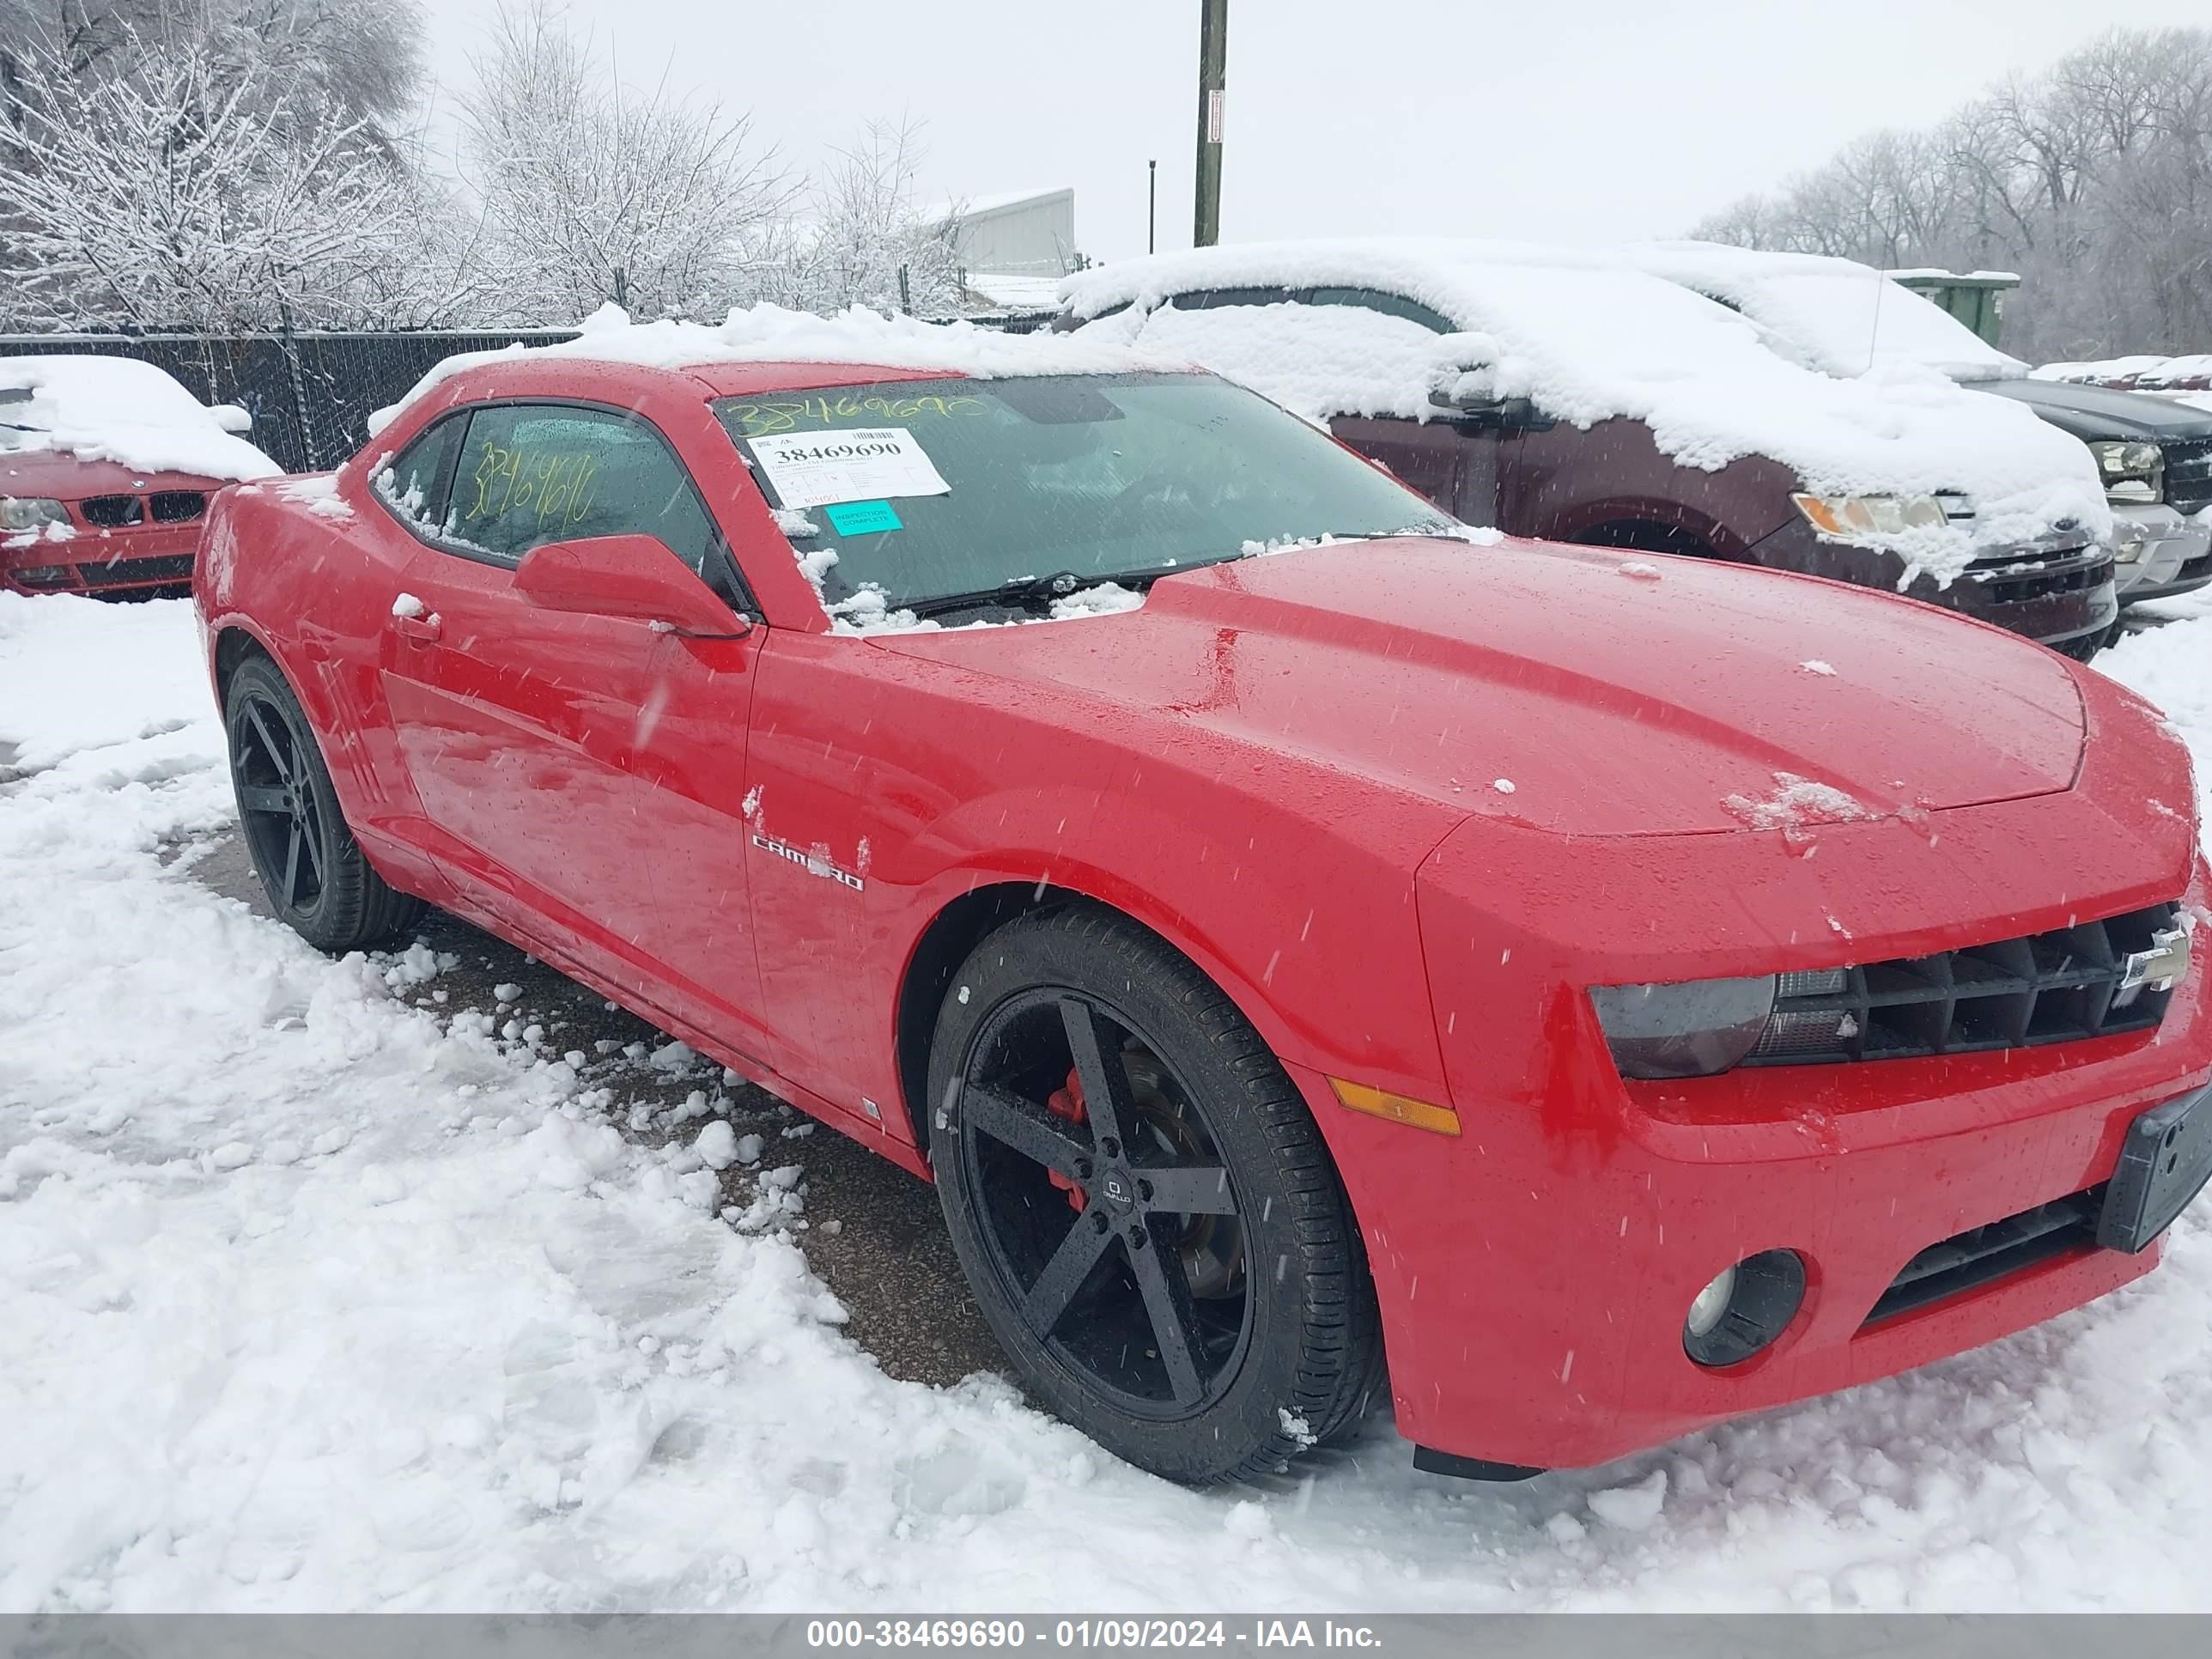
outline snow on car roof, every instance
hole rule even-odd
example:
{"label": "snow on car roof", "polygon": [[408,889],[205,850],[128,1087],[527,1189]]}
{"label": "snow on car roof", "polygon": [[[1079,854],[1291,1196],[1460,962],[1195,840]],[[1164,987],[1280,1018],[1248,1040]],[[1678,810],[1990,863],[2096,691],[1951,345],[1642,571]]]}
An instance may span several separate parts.
{"label": "snow on car roof", "polygon": [[[276,475],[283,470],[258,447],[220,427],[212,411],[163,370],[132,358],[94,354],[58,354],[0,358],[0,422],[7,422],[9,448],[64,452],[85,459],[112,461],[148,473],[178,472],[216,479],[244,480]],[[27,400],[7,397],[7,393],[28,391]]]}
{"label": "snow on car roof", "polygon": [[2032,379],[2110,385],[2118,383],[2134,388],[2189,386],[2201,381],[2212,381],[2212,354],[2202,353],[2172,356],[2146,353],[2107,360],[2051,362],[2030,371]]}
{"label": "snow on car roof", "polygon": [[[2064,519],[2102,537],[2111,515],[2086,448],[2020,404],[1967,391],[1919,363],[1885,362],[1848,380],[1818,373],[1777,354],[1753,320],[1607,251],[1443,239],[1376,239],[1233,246],[1115,262],[1070,276],[1061,294],[1075,317],[1096,319],[1124,305],[1131,310],[1078,331],[1186,354],[1309,415],[1437,416],[1436,386],[1534,400],[1547,414],[1583,428],[1615,416],[1645,422],[1660,449],[1682,465],[1714,471],[1743,456],[1765,455],[1792,467],[1810,490],[1833,495],[1913,495],[1959,490],[1973,499],[1980,515],[1972,532],[1947,526],[1887,540],[1914,568],[1948,580],[1990,544],[2033,540]],[[1413,301],[1465,331],[1440,337],[1418,322],[1347,304],[1146,312],[1179,293],[1234,288],[1366,289]]]}
{"label": "snow on car roof", "polygon": [[375,412],[368,424],[372,435],[379,434],[402,409],[454,374],[527,353],[532,359],[561,357],[678,371],[736,363],[867,364],[917,370],[951,371],[978,379],[1192,368],[1188,358],[1170,358],[1067,334],[1012,335],[962,322],[934,325],[909,316],[886,316],[858,306],[830,318],[764,303],[732,311],[719,326],[672,320],[635,325],[620,308],[608,304],[583,323],[579,338],[555,344],[456,355],[435,365],[398,404]]}
{"label": "snow on car roof", "polygon": [[1881,365],[1916,363],[1958,380],[1972,381],[2021,378],[2028,366],[1990,344],[1940,307],[1871,266],[1844,258],[1758,250],[1681,240],[1631,245],[1619,251],[1626,262],[1727,304],[1779,336],[1812,367],[1832,375],[1856,376]]}

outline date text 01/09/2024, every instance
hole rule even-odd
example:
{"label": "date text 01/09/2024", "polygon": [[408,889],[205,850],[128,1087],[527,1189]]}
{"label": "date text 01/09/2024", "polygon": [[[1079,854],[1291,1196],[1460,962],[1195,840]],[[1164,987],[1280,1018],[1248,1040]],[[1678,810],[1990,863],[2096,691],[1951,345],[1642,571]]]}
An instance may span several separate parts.
{"label": "date text 01/09/2024", "polygon": [[1375,1650],[1383,1644],[1372,1626],[1302,1619],[1214,1619],[1103,1618],[1060,1619],[1049,1623],[1014,1619],[938,1619],[816,1620],[806,1624],[806,1643],[809,1648],[960,1648],[991,1650],[1037,1646],[1060,1649],[1258,1648],[1349,1648]]}

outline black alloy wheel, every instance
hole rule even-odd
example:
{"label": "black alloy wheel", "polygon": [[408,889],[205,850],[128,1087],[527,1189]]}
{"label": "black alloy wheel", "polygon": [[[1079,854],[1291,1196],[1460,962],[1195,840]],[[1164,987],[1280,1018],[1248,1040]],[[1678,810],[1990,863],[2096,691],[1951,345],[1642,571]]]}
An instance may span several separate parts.
{"label": "black alloy wheel", "polygon": [[962,970],[939,1023],[932,1087],[939,1110],[930,1147],[949,1228],[986,1317],[1035,1390],[1054,1410],[1128,1461],[1171,1478],[1198,1483],[1261,1474],[1351,1425],[1377,1381],[1381,1352],[1373,1297],[1348,1205],[1304,1103],[1234,1006],[1182,957],[1121,917],[1081,908],[1021,919],[984,942]]}
{"label": "black alloy wheel", "polygon": [[276,915],[319,949],[335,952],[366,948],[412,930],[423,908],[421,901],[392,889],[369,866],[344,820],[319,747],[294,694],[271,661],[257,656],[240,665],[226,688],[225,712],[233,779],[243,834],[258,876]]}

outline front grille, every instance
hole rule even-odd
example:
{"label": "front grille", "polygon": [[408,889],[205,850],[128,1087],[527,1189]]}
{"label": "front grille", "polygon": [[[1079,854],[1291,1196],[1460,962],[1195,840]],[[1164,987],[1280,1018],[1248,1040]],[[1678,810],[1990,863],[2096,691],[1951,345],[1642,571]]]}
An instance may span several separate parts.
{"label": "front grille", "polygon": [[2100,1186],[1958,1234],[1920,1252],[1903,1268],[1867,1316],[1866,1327],[1978,1287],[2061,1255],[2094,1245],[2105,1188]]}
{"label": "front grille", "polygon": [[1987,592],[1995,601],[2008,603],[2092,589],[2112,579],[2114,568],[2109,560],[2094,562],[2061,571],[2027,570],[2017,575],[1993,574],[1983,582]]}
{"label": "front grille", "polygon": [[114,495],[88,498],[80,502],[80,509],[88,522],[96,526],[112,528],[137,525],[143,521],[143,507],[138,496],[125,495]]}
{"label": "front grille", "polygon": [[156,523],[179,523],[195,520],[204,515],[207,504],[207,496],[200,491],[167,491],[154,493],[149,501],[152,518]]}
{"label": "front grille", "polygon": [[105,563],[86,563],[77,566],[79,576],[87,585],[110,585],[120,583],[164,580],[189,580],[193,572],[194,556],[177,556],[119,560]]}
{"label": "front grille", "polygon": [[1780,975],[1774,1014],[1746,1064],[1806,1064],[1921,1057],[2033,1046],[2156,1029],[2172,993],[2143,984],[2123,988],[2130,954],[2152,950],[2154,935],[2177,926],[2178,905],[2168,903],[2101,921],[1924,957]]}
{"label": "front grille", "polygon": [[2192,514],[2212,503],[2212,439],[2170,441],[2162,445],[2164,489],[2166,502],[2182,514]]}

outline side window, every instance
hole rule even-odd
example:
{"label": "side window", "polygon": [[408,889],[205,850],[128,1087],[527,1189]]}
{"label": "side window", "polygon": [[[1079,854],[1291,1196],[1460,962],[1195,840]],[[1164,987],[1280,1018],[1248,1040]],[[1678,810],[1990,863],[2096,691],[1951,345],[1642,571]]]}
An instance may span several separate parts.
{"label": "side window", "polygon": [[1286,302],[1297,296],[1286,288],[1262,287],[1246,287],[1191,291],[1174,295],[1167,302],[1177,310],[1189,310],[1237,307],[1259,307]]}
{"label": "side window", "polygon": [[1300,296],[1311,304],[1350,306],[1403,319],[1439,335],[1456,332],[1455,325],[1442,314],[1424,305],[1395,294],[1370,289],[1322,287],[1307,290]]}
{"label": "side window", "polygon": [[542,544],[622,533],[648,533],[659,538],[695,569],[714,580],[717,531],[690,478],[658,434],[641,422],[607,411],[556,404],[520,404],[479,408],[471,418],[440,528],[443,538],[509,564]]}
{"label": "side window", "polygon": [[373,489],[400,518],[422,534],[434,534],[443,513],[453,456],[467,422],[465,413],[448,416],[428,428],[371,479]]}

